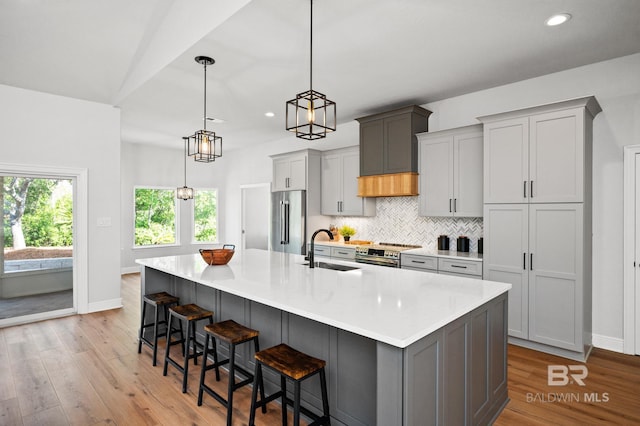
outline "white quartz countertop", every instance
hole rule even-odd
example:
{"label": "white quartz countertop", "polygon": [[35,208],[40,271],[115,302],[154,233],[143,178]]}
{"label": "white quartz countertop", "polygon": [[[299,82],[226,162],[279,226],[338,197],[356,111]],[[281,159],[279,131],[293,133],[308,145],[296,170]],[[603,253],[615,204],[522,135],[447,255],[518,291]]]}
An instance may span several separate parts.
{"label": "white quartz countertop", "polygon": [[450,276],[378,266],[331,260],[331,263],[358,267],[359,269],[344,272],[305,266],[304,256],[263,250],[251,249],[237,252],[227,265],[209,266],[196,254],[141,259],[135,260],[138,264],[158,270],[269,306],[401,348],[406,347],[510,289],[510,284]]}

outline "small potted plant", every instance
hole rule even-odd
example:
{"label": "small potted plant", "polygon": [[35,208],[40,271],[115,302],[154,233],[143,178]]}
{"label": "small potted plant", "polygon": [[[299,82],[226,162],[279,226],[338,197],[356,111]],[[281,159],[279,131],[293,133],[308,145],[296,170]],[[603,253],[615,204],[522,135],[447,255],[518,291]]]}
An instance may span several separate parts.
{"label": "small potted plant", "polygon": [[347,225],[343,225],[339,230],[340,233],[343,237],[345,242],[349,241],[351,236],[352,236],[356,233],[355,229]]}

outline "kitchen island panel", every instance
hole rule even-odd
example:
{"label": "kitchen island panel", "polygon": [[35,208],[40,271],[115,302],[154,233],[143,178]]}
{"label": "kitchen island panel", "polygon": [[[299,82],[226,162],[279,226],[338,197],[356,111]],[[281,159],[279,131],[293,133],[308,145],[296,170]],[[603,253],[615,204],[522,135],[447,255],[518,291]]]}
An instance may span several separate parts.
{"label": "kitchen island panel", "polygon": [[332,328],[330,334],[330,357],[328,361],[331,366],[329,373],[329,396],[332,415],[345,424],[356,426],[372,425],[376,423],[376,406],[377,366],[376,341],[340,329]]}
{"label": "kitchen island panel", "polygon": [[[296,315],[283,313],[283,341],[292,347],[308,355],[324,360],[328,363],[330,355],[329,337],[330,327],[325,324]],[[322,413],[322,403],[320,382],[319,375],[302,382],[301,389],[302,405],[311,406],[316,408],[316,413]],[[334,366],[327,365],[325,374],[329,380],[328,370]],[[327,385],[330,386],[328,381]]]}

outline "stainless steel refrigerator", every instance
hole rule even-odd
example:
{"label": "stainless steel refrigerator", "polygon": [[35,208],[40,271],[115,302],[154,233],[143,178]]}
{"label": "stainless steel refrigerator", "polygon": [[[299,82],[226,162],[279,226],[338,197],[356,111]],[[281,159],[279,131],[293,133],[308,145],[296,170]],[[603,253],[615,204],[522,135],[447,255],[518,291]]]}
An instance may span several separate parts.
{"label": "stainless steel refrigerator", "polygon": [[306,191],[302,190],[295,191],[281,191],[272,193],[271,208],[271,215],[272,219],[271,230],[271,250],[297,254],[306,254]]}

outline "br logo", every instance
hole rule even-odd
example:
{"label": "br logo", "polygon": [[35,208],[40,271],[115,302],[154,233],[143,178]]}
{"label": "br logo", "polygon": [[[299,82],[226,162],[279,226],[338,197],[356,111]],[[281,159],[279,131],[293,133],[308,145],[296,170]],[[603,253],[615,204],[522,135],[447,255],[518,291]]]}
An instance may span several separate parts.
{"label": "br logo", "polygon": [[584,365],[548,365],[548,386],[565,386],[572,382],[576,383],[580,386],[585,386],[584,380],[588,375],[588,368]]}

